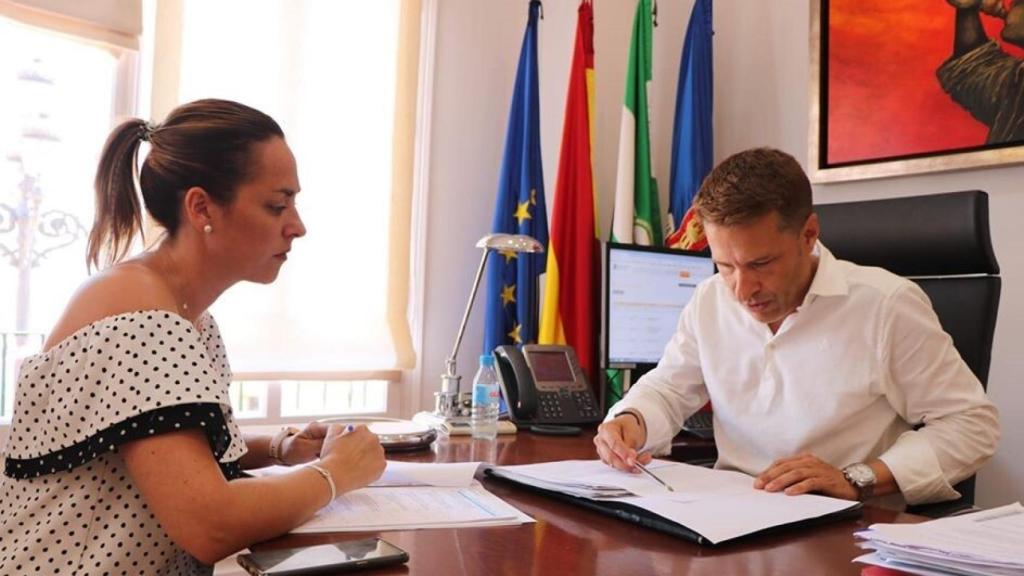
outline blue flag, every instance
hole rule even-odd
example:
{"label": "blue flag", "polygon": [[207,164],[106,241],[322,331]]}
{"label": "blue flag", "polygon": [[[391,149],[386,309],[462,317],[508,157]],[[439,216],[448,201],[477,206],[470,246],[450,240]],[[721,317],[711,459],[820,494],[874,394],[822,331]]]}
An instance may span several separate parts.
{"label": "blue flag", "polygon": [[[537,28],[540,0],[532,0],[529,5],[529,16],[520,54],[508,124],[492,228],[492,232],[526,234],[535,238],[547,249],[548,230],[541,159],[537,51]],[[486,313],[484,352],[489,354],[497,345],[534,343],[537,339],[539,319],[539,296],[538,277],[545,269],[547,256],[543,253],[532,254],[499,252],[490,254],[487,270]]]}
{"label": "blue flag", "polygon": [[713,154],[712,113],[713,107],[712,0],[696,0],[689,20],[682,53],[677,91],[672,148],[669,204],[672,217],[673,230],[678,230],[704,178],[712,170]]}

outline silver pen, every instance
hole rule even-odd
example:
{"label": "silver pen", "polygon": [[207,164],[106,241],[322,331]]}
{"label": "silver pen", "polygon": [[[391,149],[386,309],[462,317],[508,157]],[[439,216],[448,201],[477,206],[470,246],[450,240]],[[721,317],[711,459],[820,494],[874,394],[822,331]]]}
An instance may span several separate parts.
{"label": "silver pen", "polygon": [[636,467],[662,485],[670,492],[674,492],[673,487],[668,484],[652,472],[645,466],[638,461],[635,464]]}

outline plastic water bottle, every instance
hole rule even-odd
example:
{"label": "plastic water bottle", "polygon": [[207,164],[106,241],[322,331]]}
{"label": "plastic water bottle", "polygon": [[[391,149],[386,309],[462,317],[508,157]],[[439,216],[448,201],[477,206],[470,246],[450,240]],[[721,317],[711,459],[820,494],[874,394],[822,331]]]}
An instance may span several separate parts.
{"label": "plastic water bottle", "polygon": [[480,366],[475,376],[473,384],[471,419],[471,427],[472,437],[491,440],[495,439],[497,434],[497,425],[499,412],[500,392],[497,376],[494,365],[494,359],[492,355],[486,354],[480,356]]}

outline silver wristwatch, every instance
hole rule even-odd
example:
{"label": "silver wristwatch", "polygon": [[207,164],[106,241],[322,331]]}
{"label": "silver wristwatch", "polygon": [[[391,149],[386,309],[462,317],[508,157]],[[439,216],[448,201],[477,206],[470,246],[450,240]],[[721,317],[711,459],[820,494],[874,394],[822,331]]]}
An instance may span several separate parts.
{"label": "silver wristwatch", "polygon": [[872,496],[877,479],[873,469],[868,465],[864,463],[856,463],[847,466],[842,470],[844,477],[853,487],[857,489],[859,501],[864,501],[868,499]]}

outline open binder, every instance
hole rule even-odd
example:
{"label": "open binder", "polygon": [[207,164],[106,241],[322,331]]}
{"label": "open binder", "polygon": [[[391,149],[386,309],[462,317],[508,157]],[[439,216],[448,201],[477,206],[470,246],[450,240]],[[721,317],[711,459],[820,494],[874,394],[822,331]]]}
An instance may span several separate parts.
{"label": "open binder", "polygon": [[753,488],[753,478],[742,473],[708,469],[681,463],[656,460],[648,467],[673,486],[675,492],[670,492],[645,476],[615,471],[596,460],[577,460],[518,466],[490,466],[484,470],[489,476],[514,483],[536,492],[703,545],[716,545],[739,538],[781,530],[820,524],[860,516],[862,505],[856,502],[815,495],[787,496],[781,493],[768,493]]}

